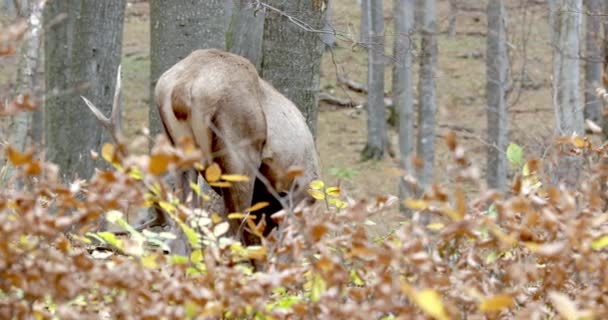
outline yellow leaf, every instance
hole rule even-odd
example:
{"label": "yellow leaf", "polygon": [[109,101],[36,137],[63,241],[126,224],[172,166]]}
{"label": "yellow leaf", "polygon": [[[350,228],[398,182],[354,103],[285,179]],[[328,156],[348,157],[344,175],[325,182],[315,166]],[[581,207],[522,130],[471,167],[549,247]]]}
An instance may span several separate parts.
{"label": "yellow leaf", "polygon": [[190,254],[190,261],[193,263],[199,263],[203,261],[203,254],[201,250],[199,249],[195,250]]}
{"label": "yellow leaf", "polygon": [[320,180],[314,180],[309,183],[310,188],[312,188],[314,190],[320,190],[324,188],[324,182]]}
{"label": "yellow leaf", "polygon": [[321,191],[314,189],[310,189],[306,191],[315,199],[320,200],[325,199],[325,194]]}
{"label": "yellow leaf", "polygon": [[427,224],[426,228],[433,231],[437,231],[442,230],[445,226],[444,224],[440,223],[433,223],[428,225]]}
{"label": "yellow leaf", "polygon": [[231,184],[230,182],[218,181],[220,182],[209,182],[209,184],[211,187],[228,188],[232,185]]}
{"label": "yellow leaf", "polygon": [[248,216],[247,214],[239,213],[231,213],[227,215],[228,219],[242,219]]}
{"label": "yellow leaf", "polygon": [[509,308],[513,305],[513,299],[510,295],[506,294],[496,295],[491,297],[485,298],[482,300],[479,306],[480,311],[485,312],[498,312],[504,309]]}
{"label": "yellow leaf", "polygon": [[312,280],[311,289],[311,299],[313,302],[317,302],[320,300],[321,296],[326,290],[326,283],[324,279],[319,275],[315,274]]}
{"label": "yellow leaf", "polygon": [[422,200],[413,199],[409,198],[411,199],[407,199],[402,203],[408,208],[414,210],[424,210],[429,207],[428,203],[426,201]]}
{"label": "yellow leaf", "polygon": [[113,163],[114,161],[115,149],[114,145],[113,145],[109,143],[105,143],[102,147],[101,154],[103,159],[109,163]]}
{"label": "yellow leaf", "polygon": [[143,175],[141,171],[141,170],[137,169],[139,168],[134,167],[129,170],[129,176],[134,179],[137,180],[141,180],[143,179]]}
{"label": "yellow leaf", "polygon": [[591,245],[591,247],[595,250],[599,250],[604,248],[608,246],[608,236],[603,236],[598,239],[594,240]]}
{"label": "yellow leaf", "polygon": [[156,260],[157,256],[158,255],[152,254],[150,255],[142,256],[140,259],[142,265],[146,268],[151,269],[155,269],[159,267],[159,266]]}
{"label": "yellow leaf", "polygon": [[206,168],[205,173],[205,178],[209,183],[218,181],[220,179],[222,171],[218,164],[214,162],[213,164]]}
{"label": "yellow leaf", "polygon": [[196,195],[200,197],[201,195],[201,191],[197,183],[192,181],[189,181],[189,185],[191,189]]}
{"label": "yellow leaf", "polygon": [[246,182],[250,180],[249,177],[243,175],[227,174],[223,174],[225,175],[221,175],[221,179],[225,181],[234,182]]}
{"label": "yellow leaf", "polygon": [[340,188],[336,187],[329,187],[331,188],[327,188],[325,192],[326,192],[326,194],[336,197],[340,196],[340,192],[341,192]]}
{"label": "yellow leaf", "polygon": [[160,201],[158,204],[161,208],[162,209],[170,213],[175,211],[176,209],[176,207],[168,202],[164,201]]}
{"label": "yellow leaf", "polygon": [[267,251],[266,247],[260,246],[250,246],[246,248],[245,252],[245,256],[250,259],[260,260],[265,258],[267,253]]}
{"label": "yellow leaf", "polygon": [[270,205],[269,204],[268,202],[258,202],[246,210],[246,211],[251,212],[257,211],[262,209]]}
{"label": "yellow leaf", "polygon": [[166,172],[167,168],[168,169],[171,158],[169,155],[165,154],[156,154],[151,156],[150,156],[148,169],[151,174],[159,176]]}
{"label": "yellow leaf", "polygon": [[445,320],[449,319],[440,296],[436,291],[430,289],[426,289],[414,294],[414,299],[416,303],[424,312],[433,317],[440,320]]}

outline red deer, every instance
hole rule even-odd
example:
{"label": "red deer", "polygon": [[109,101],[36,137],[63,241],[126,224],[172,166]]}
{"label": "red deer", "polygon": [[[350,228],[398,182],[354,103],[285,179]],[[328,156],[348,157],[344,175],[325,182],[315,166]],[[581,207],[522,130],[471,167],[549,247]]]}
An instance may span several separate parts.
{"label": "red deer", "polygon": [[[306,124],[303,116],[295,105],[259,76],[254,66],[243,57],[216,49],[196,50],[165,72],[159,79],[155,89],[155,99],[166,133],[172,142],[176,143],[185,138],[191,139],[204,155],[203,163],[205,167],[213,162],[217,163],[224,173],[244,175],[250,177],[250,182],[236,182],[230,187],[216,190],[222,197],[227,212],[242,212],[255,203],[265,201],[272,204],[263,210],[267,219],[266,232],[276,225],[269,216],[283,207],[275,195],[289,196],[294,204],[307,198],[306,190],[307,184],[319,175],[318,158],[312,134]],[[257,242],[254,236],[243,231],[243,223],[233,220],[229,222],[231,233],[247,244]],[[302,174],[294,178],[287,173],[294,168],[302,169]],[[181,178],[196,177],[196,172],[192,169]],[[181,180],[185,195],[189,184]]]}
{"label": "red deer", "polygon": [[[260,78],[254,66],[243,57],[216,49],[196,50],[169,69],[159,78],[155,90],[155,99],[165,131],[172,143],[177,143],[184,139],[190,139],[202,152],[205,167],[214,162],[218,164],[223,173],[245,175],[251,179],[247,182],[235,182],[230,188],[215,189],[222,196],[225,213],[242,212],[258,202],[269,202],[269,206],[261,210],[266,218],[265,236],[276,224],[269,216],[282,209],[286,199],[293,205],[307,199],[312,201],[306,191],[309,182],[318,177],[319,173],[318,157],[312,135],[297,107],[268,83]],[[111,117],[107,118],[87,99],[83,98],[87,105],[104,126],[110,130],[114,139],[119,143],[121,139],[119,121],[120,70],[119,68],[114,102]],[[230,233],[248,245],[260,242],[257,237],[245,231],[240,221],[230,220]],[[182,201],[191,190],[187,179],[196,179],[199,173],[193,167],[180,175],[177,185],[182,188]],[[157,209],[157,218],[137,228],[141,229],[161,224],[169,224],[172,232],[179,233],[179,227]],[[169,244],[173,253],[184,254],[188,252],[184,237]],[[291,174],[295,168],[302,174]],[[211,203],[214,208],[222,206]]]}

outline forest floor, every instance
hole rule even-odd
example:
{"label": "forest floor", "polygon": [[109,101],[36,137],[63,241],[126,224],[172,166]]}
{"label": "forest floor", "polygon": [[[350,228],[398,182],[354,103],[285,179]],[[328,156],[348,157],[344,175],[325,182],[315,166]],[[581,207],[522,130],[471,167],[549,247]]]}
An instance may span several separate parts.
{"label": "forest floor", "polygon": [[[452,161],[442,138],[453,129],[470,157],[484,173],[486,152],[485,59],[486,28],[485,5],[476,0],[462,1],[468,9],[459,12],[456,22],[456,36],[450,37],[444,32],[447,28],[449,15],[448,2],[439,0],[438,7],[440,35],[437,78],[438,128],[435,177],[437,183],[448,183],[445,167]],[[526,1],[509,1],[508,37],[511,62],[511,79],[515,79],[512,92],[509,97],[509,140],[524,147],[526,158],[543,156],[552,143],[553,114],[551,94],[551,50],[546,6],[542,4],[530,4]],[[364,108],[346,108],[320,104],[317,145],[321,158],[323,180],[330,185],[340,184],[348,196],[355,198],[366,198],[397,193],[398,178],[395,174],[399,159],[389,157],[380,161],[360,162],[360,152],[366,144],[366,116]],[[127,135],[147,125],[147,113],[149,102],[149,23],[147,3],[129,4],[124,34],[123,57],[124,95],[126,110],[125,120]],[[339,75],[365,84],[367,68],[366,49],[354,43],[358,40],[360,13],[356,0],[335,0],[333,11],[333,26],[340,33],[353,35],[339,40],[338,47],[324,53],[322,69],[322,90],[338,97],[353,99],[361,105],[366,97],[339,86],[336,80]],[[392,61],[393,24],[391,2],[385,0],[386,50],[386,93],[390,93]],[[375,219],[374,231],[382,234],[393,228],[401,218],[394,209],[381,214]],[[6,89],[16,64],[0,60],[0,89]],[[393,149],[398,153],[396,130],[391,129],[389,134]]]}

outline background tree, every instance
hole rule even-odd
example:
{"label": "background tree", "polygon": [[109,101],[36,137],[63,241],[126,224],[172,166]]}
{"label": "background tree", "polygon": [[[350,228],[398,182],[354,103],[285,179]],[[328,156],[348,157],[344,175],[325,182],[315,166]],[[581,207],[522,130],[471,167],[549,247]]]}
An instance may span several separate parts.
{"label": "background tree", "polygon": [[602,104],[595,92],[596,88],[601,85],[601,80],[603,68],[603,62],[604,56],[602,44],[601,23],[603,9],[601,0],[585,0],[584,2],[586,15],[585,16],[586,23],[585,36],[585,97],[584,118],[589,119],[601,126],[603,125]]}
{"label": "background tree", "polygon": [[[44,1],[30,1],[27,8],[24,9],[24,14],[28,16],[28,31],[24,38],[19,51],[19,65],[17,71],[17,75],[16,84],[12,94],[13,98],[23,95],[25,96],[35,94],[38,83],[36,75],[40,64],[39,58],[41,41],[40,37],[42,30],[42,13]],[[34,112],[23,112],[10,117],[4,118],[0,118],[0,136],[4,137],[11,146],[19,150],[24,151],[31,142],[31,134],[27,134],[34,130],[33,116]],[[35,123],[35,130],[40,132],[42,123]]]}
{"label": "background tree", "polygon": [[385,59],[384,50],[384,18],[382,1],[362,0],[368,2],[368,20],[370,24],[369,32],[368,61],[368,75],[367,80],[368,88],[367,111],[367,143],[362,152],[362,157],[364,160],[371,159],[381,159],[388,146],[384,98],[384,63]]}
{"label": "background tree", "polygon": [[249,59],[256,67],[260,71],[261,67],[262,47],[262,43],[265,15],[265,10],[256,10],[251,0],[234,0],[234,6],[231,17],[231,21],[226,34],[226,45],[228,50]]}
{"label": "background tree", "polygon": [[336,0],[327,0],[326,14],[324,15],[323,24],[324,22],[323,28],[324,34],[323,32],[322,39],[323,43],[328,47],[333,47],[337,45],[336,40],[334,27],[332,25],[332,14],[333,2]]}
{"label": "background tree", "polygon": [[[412,175],[414,172],[412,164],[412,160],[414,145],[414,120],[412,64],[412,36],[414,25],[414,16],[415,0],[396,0],[393,5],[395,34],[394,43],[394,58],[392,91],[395,108],[399,116],[399,143],[401,167],[408,175]],[[410,186],[404,179],[399,179],[399,194],[401,199],[405,199],[414,195],[414,193]]]}
{"label": "background tree", "polygon": [[361,14],[360,23],[360,37],[359,41],[364,44],[368,43],[369,41],[369,14],[368,16],[369,8],[369,1],[365,0],[358,0],[358,3],[361,10],[360,9]]}
{"label": "background tree", "polygon": [[[553,54],[553,102],[556,116],[555,133],[559,135],[584,134],[583,125],[583,108],[581,104],[580,91],[579,66],[580,30],[582,18],[582,0],[553,0],[552,10],[553,22],[553,34],[552,38],[555,42]],[[577,182],[580,170],[581,162],[580,157],[569,155],[559,157],[554,179],[562,181],[572,186]]]}
{"label": "background tree", "polygon": [[[288,98],[293,101],[303,114],[309,127],[314,135],[316,131],[317,113],[317,96],[320,84],[320,72],[321,58],[324,46],[318,31],[323,29],[323,1],[299,0],[268,0],[266,3],[284,14],[268,9],[264,29],[262,68],[261,77],[270,82],[274,87]],[[294,23],[288,16],[295,18],[298,23]]]}
{"label": "background tree", "polygon": [[435,0],[429,0],[423,1],[417,0],[420,7],[421,56],[418,89],[419,94],[418,117],[417,155],[423,162],[421,168],[417,170],[418,176],[418,182],[424,190],[431,182],[433,175],[435,144],[435,130],[436,122],[435,118],[436,108],[436,84],[435,79],[437,59],[437,40],[436,5]]}
{"label": "background tree", "polygon": [[[183,0],[168,1],[158,0],[150,0],[151,48],[150,60],[151,66],[151,98],[153,95],[155,86],[158,79],[163,72],[196,49],[211,48],[219,48],[224,49],[226,44],[226,30],[231,18],[227,12],[232,5],[231,1],[219,0],[199,0],[195,1]],[[149,114],[149,124],[150,132],[154,135],[163,131],[159,115],[152,97]]]}
{"label": "background tree", "polygon": [[506,152],[508,141],[508,119],[506,99],[506,92],[508,69],[508,60],[506,42],[506,29],[505,25],[506,15],[504,0],[489,0],[487,7],[488,30],[487,37],[486,81],[487,117],[488,142],[487,153],[487,182],[489,187],[505,191],[507,184],[507,165]]}
{"label": "background tree", "polygon": [[44,21],[48,24],[65,13],[65,19],[55,23],[47,29],[45,41],[45,82],[47,93],[47,99],[45,103],[45,139],[47,159],[59,165],[64,175],[71,177],[76,174],[82,178],[90,177],[95,167],[101,165],[92,160],[89,154],[90,150],[99,150],[106,134],[93,115],[87,112],[80,95],[85,96],[106,113],[110,112],[115,82],[116,71],[120,62],[124,12],[126,1],[65,0],[61,1],[49,1],[44,11]]}

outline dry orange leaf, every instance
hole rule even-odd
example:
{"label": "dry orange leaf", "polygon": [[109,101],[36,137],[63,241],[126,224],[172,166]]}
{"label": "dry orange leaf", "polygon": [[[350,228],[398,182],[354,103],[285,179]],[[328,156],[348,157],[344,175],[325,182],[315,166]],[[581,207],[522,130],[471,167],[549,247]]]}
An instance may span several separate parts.
{"label": "dry orange leaf", "polygon": [[267,202],[259,202],[255,204],[245,211],[253,212],[259,210],[268,206],[270,204]]}
{"label": "dry orange leaf", "polygon": [[485,298],[480,302],[479,307],[480,311],[485,312],[498,312],[504,309],[509,308],[513,305],[513,297],[507,294],[501,294],[486,298]]}
{"label": "dry orange leaf", "polygon": [[149,172],[155,175],[160,175],[166,172],[169,166],[170,160],[171,162],[171,158],[169,155],[165,154],[156,154],[151,156],[150,155],[149,166]]}
{"label": "dry orange leaf", "polygon": [[10,162],[15,166],[19,166],[31,162],[33,157],[33,153],[32,151],[23,153],[14,148],[10,146],[8,146],[6,150],[7,157]]}
{"label": "dry orange leaf", "polygon": [[[221,169],[218,164],[215,162],[205,169],[205,179],[210,183],[218,181],[221,177],[222,173]],[[229,183],[228,186],[230,185]]]}

